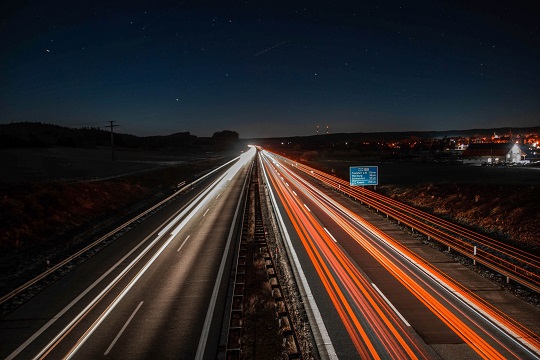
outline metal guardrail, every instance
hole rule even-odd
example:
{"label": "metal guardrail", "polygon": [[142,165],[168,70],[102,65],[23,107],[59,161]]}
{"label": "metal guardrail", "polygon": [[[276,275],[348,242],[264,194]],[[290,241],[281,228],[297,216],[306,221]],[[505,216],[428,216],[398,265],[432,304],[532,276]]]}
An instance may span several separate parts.
{"label": "metal guardrail", "polygon": [[[400,202],[364,188],[353,187],[346,181],[305,165],[292,162],[293,166],[310,176],[319,180],[333,189],[343,193],[394,219],[399,223],[411,228],[412,231],[418,231],[426,236],[447,246],[451,249],[505,276],[508,282],[512,280],[540,294],[540,259],[530,254],[446,220],[437,217]],[[282,157],[290,164],[292,160]]]}

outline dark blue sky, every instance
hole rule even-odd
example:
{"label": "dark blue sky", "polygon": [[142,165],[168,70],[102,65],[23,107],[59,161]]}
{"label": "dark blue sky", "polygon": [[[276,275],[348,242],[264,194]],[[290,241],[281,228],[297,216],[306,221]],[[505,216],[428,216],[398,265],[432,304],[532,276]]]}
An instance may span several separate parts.
{"label": "dark blue sky", "polygon": [[91,1],[85,2],[52,0],[18,2],[1,8],[0,47],[0,122],[39,121],[71,126],[101,126],[113,119],[121,126],[117,131],[142,135],[167,134],[185,130],[202,137],[224,129],[239,131],[241,137],[312,135],[318,124],[324,133],[328,124],[331,133],[418,130],[442,130],[511,126],[540,126],[540,38],[535,2],[461,1],[326,1],[152,1]]}

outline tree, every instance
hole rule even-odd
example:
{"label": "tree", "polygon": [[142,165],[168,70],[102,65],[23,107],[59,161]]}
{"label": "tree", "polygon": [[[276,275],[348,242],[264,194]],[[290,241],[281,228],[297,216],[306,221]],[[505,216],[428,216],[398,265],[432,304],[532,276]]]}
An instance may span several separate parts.
{"label": "tree", "polygon": [[237,132],[228,130],[224,130],[220,132],[216,132],[212,135],[212,139],[221,142],[230,143],[234,143],[238,142],[239,138],[239,134]]}

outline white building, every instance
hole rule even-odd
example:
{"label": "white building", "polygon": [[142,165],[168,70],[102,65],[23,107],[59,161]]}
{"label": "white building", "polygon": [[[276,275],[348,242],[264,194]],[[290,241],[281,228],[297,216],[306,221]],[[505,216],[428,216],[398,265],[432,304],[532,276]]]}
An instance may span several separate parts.
{"label": "white building", "polygon": [[518,163],[524,160],[526,155],[516,143],[476,143],[470,145],[462,154],[463,164],[474,164],[478,165],[487,164],[491,165],[500,164]]}

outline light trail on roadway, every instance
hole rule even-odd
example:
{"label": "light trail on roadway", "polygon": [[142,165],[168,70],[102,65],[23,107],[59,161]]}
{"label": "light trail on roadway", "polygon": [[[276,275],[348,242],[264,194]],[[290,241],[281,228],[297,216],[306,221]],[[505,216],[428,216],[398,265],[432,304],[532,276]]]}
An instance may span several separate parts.
{"label": "light trail on roadway", "polygon": [[[306,181],[282,165],[279,158],[263,152],[262,159],[273,186],[320,277],[360,355],[364,357],[376,358],[381,354],[385,357],[398,358],[429,357],[424,344],[415,340],[408,329],[407,322],[376,286],[363,276],[339,245],[339,239],[332,235],[321,222],[322,216],[328,218],[374,258],[409,292],[476,353],[478,357],[488,359],[520,358],[524,357],[535,358],[539,354],[536,340],[530,333],[468,294],[444,277],[437,273],[421,259],[413,255],[386,235],[347,209],[327,197]],[[324,214],[318,217],[313,213]]]}
{"label": "light trail on roadway", "polygon": [[286,207],[286,211],[302,241],[331,299],[359,354],[363,358],[383,358],[387,357],[407,359],[414,358],[428,358],[421,347],[406,328],[406,324],[399,318],[386,301],[365,278],[338,247],[328,232],[316,221],[308,208],[288,188],[283,182],[277,180],[282,178],[269,161],[263,157],[263,161],[267,172],[271,174],[270,178],[280,198]]}
{"label": "light trail on roadway", "polygon": [[[217,352],[221,322],[222,305],[225,301],[228,277],[224,271],[231,258],[235,231],[238,225],[238,215],[255,152],[253,147],[207,181],[205,187],[182,207],[161,223],[157,214],[148,220],[149,234],[141,240],[137,232],[129,232],[123,236],[137,239],[134,243],[118,241],[105,248],[80,266],[80,272],[74,271],[1,321],[0,334],[2,341],[1,356],[6,359],[23,358],[41,359],[50,358],[96,358],[105,357],[114,359],[129,358],[176,358],[184,356],[197,359],[214,357]],[[12,326],[19,323],[33,325],[26,330]],[[26,318],[34,314],[41,320],[28,323]],[[150,227],[153,221],[159,222],[156,227]],[[142,231],[146,221],[136,229]]]}
{"label": "light trail on roadway", "polygon": [[377,210],[385,213],[400,222],[444,244],[470,258],[494,269],[536,291],[540,291],[540,257],[473,231],[420,210],[362,187],[354,187],[344,180],[281,156],[276,155],[290,165],[317,179],[325,184],[358,200]]}

